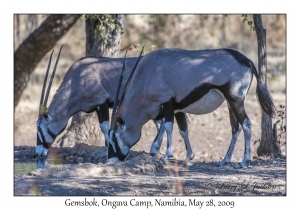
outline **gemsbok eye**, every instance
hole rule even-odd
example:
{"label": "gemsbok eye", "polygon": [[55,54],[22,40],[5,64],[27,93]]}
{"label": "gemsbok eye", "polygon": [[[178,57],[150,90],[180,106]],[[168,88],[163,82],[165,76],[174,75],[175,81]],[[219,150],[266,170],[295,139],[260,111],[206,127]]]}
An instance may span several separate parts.
{"label": "gemsbok eye", "polygon": [[117,123],[119,127],[123,130],[124,130],[125,124],[124,117],[123,119],[122,115],[119,115],[117,118]]}
{"label": "gemsbok eye", "polygon": [[50,120],[49,116],[45,114],[46,115],[43,115],[44,118],[48,123]]}

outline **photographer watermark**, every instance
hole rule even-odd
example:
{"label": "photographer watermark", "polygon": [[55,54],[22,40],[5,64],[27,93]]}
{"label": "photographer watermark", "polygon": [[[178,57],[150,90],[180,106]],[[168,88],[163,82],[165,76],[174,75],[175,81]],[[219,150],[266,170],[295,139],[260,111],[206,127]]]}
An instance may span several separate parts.
{"label": "photographer watermark", "polygon": [[276,188],[276,186],[269,183],[261,182],[254,182],[244,181],[240,183],[236,183],[223,181],[219,181],[217,182],[210,182],[206,184],[206,187],[209,189],[213,189],[226,190],[234,192],[245,190],[275,190]]}

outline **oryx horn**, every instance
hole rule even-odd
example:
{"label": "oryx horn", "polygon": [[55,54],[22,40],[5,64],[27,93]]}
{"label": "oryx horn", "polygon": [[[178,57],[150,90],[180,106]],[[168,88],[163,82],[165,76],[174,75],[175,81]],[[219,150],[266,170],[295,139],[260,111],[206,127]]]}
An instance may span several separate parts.
{"label": "oryx horn", "polygon": [[45,77],[45,78],[42,91],[40,102],[40,106],[39,115],[44,115],[46,112],[47,103],[51,87],[55,73],[60,56],[60,55],[63,45],[62,45],[59,52],[54,68],[49,82],[46,94],[44,99],[44,103],[43,100],[45,89],[46,83],[49,71],[49,70],[51,63],[52,55],[53,51],[52,51],[49,62],[47,70]]}
{"label": "oryx horn", "polygon": [[49,95],[53,80],[56,70],[57,66],[60,56],[61,50],[63,46],[64,45],[62,45],[59,52],[54,68],[50,79],[48,87],[45,98],[44,103],[45,106],[47,106],[47,102]]}
{"label": "oryx horn", "polygon": [[120,100],[119,104],[120,106],[123,100],[124,100],[125,94],[130,83],[134,73],[139,62],[144,49],[144,45],[141,51],[138,59],[131,73],[130,74],[125,86]]}
{"label": "oryx horn", "polygon": [[[122,97],[119,103],[118,102],[118,98],[120,87],[119,88],[122,79],[123,77],[123,72],[125,68],[125,62],[127,51],[126,52],[124,59],[122,72],[120,78],[118,88],[115,99],[113,112],[112,113],[111,130],[115,130],[116,129],[115,118],[115,113],[118,106],[120,106],[121,103],[124,97],[126,90],[127,87],[129,83],[136,68],[139,61],[144,48],[144,45],[143,48],[137,61],[128,79],[124,89],[123,92]],[[114,137],[112,136],[108,139],[110,140],[110,144],[112,145],[114,152],[116,152],[116,148],[114,143],[112,139]]]}
{"label": "oryx horn", "polygon": [[45,107],[43,106],[43,102],[45,91],[46,84],[48,75],[49,74],[49,70],[51,65],[52,55],[54,51],[54,49],[51,53],[47,69],[44,80],[43,85],[41,96],[40,100],[40,104],[39,115],[43,115],[45,112]]}
{"label": "oryx horn", "polygon": [[114,103],[113,107],[112,116],[111,127],[110,125],[111,129],[114,122],[114,118],[118,102],[119,96],[119,94],[123,78],[125,68],[126,64],[125,62],[127,53],[127,48],[125,54],[124,58],[123,65],[121,73],[119,80],[116,94]]}

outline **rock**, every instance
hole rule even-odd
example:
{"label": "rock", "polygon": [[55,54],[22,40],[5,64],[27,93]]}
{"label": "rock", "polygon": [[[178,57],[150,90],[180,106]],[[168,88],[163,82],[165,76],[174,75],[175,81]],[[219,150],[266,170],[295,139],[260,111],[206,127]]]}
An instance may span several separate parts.
{"label": "rock", "polygon": [[71,154],[71,156],[66,157],[66,160],[70,162],[71,162],[75,159],[74,158]]}
{"label": "rock", "polygon": [[159,171],[164,169],[164,167],[162,163],[160,162],[156,162],[155,166],[156,164],[156,170]]}
{"label": "rock", "polygon": [[81,157],[79,157],[76,159],[77,163],[83,163],[84,161],[85,160]]}

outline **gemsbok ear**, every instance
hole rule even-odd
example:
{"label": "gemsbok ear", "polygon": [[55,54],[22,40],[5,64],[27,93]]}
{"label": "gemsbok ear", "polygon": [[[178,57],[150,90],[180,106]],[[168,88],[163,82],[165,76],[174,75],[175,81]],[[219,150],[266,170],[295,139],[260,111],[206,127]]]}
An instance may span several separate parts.
{"label": "gemsbok ear", "polygon": [[123,130],[125,126],[125,121],[122,115],[118,115],[117,120],[116,118],[117,124],[119,124],[121,129]]}

